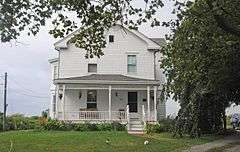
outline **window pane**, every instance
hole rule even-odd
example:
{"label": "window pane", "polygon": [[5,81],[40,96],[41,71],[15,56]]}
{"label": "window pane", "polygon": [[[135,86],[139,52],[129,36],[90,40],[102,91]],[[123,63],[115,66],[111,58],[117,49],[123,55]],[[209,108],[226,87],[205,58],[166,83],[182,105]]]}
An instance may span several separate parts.
{"label": "window pane", "polygon": [[97,91],[95,90],[89,90],[87,93],[87,102],[92,103],[94,103],[95,102],[96,104],[97,100]]}
{"label": "window pane", "polygon": [[137,72],[136,67],[135,65],[128,65],[128,72],[131,73],[136,73]]}
{"label": "window pane", "polygon": [[128,65],[136,65],[136,55],[128,55]]}
{"label": "window pane", "polygon": [[128,73],[136,73],[137,71],[137,62],[136,55],[128,55],[128,65],[127,69]]}
{"label": "window pane", "polygon": [[53,95],[53,112],[56,112],[56,95]]}
{"label": "window pane", "polygon": [[114,36],[113,35],[109,35],[109,42],[114,42]]}
{"label": "window pane", "polygon": [[97,108],[97,104],[95,103],[87,103],[87,109],[96,109]]}
{"label": "window pane", "polygon": [[53,73],[53,79],[57,79],[57,66],[54,66]]}
{"label": "window pane", "polygon": [[97,64],[88,64],[88,72],[90,72],[97,73]]}

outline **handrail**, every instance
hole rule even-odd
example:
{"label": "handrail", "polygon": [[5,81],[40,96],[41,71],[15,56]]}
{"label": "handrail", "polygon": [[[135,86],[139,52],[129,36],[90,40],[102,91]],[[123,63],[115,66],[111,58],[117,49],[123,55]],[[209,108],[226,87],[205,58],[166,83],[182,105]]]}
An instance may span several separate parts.
{"label": "handrail", "polygon": [[127,122],[127,129],[130,130],[130,121],[129,110],[129,106],[128,104],[126,108]]}
{"label": "handrail", "polygon": [[146,117],[145,108],[143,104],[142,106],[142,120],[144,124],[145,127],[146,124]]}

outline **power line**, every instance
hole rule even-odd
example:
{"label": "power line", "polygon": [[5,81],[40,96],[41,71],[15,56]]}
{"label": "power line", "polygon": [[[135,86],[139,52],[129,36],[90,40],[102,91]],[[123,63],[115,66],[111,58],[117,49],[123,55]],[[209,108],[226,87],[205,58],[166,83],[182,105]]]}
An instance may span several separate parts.
{"label": "power line", "polygon": [[17,81],[15,81],[11,76],[10,78],[11,82],[12,82],[16,85],[20,87],[22,89],[26,91],[24,92],[39,94],[33,90],[27,88],[22,85]]}
{"label": "power line", "polygon": [[43,98],[48,99],[51,97],[46,96],[32,95],[21,92],[17,90],[13,90],[11,89],[12,92],[17,94],[30,97],[37,98]]}

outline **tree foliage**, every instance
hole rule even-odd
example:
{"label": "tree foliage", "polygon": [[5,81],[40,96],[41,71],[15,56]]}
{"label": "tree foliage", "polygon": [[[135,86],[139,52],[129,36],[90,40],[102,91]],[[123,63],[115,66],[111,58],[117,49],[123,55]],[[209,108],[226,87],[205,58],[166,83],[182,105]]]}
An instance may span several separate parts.
{"label": "tree foliage", "polygon": [[[63,37],[77,29],[78,31],[71,40],[77,47],[86,49],[86,57],[92,57],[95,55],[99,57],[103,55],[102,48],[104,48],[106,44],[103,32],[118,22],[129,27],[130,28],[135,29],[140,25],[148,21],[151,21],[151,26],[159,26],[160,23],[154,16],[158,8],[163,7],[163,4],[161,0],[140,0],[145,3],[145,8],[137,7],[133,3],[137,1],[131,0],[0,0],[0,26],[1,42],[8,42],[19,37],[22,31],[28,31],[29,36],[30,34],[36,35],[38,33],[41,26],[45,26],[47,19],[52,19],[52,23],[55,27],[49,32],[56,38]],[[75,14],[75,18],[71,17]],[[137,19],[133,19],[134,16]]]}
{"label": "tree foliage", "polygon": [[198,136],[203,133],[212,133],[221,131],[223,129],[225,116],[225,109],[232,103],[240,104],[240,98],[240,36],[237,32],[239,29],[240,21],[239,17],[240,9],[240,1],[236,0],[217,0],[213,1],[209,0],[199,0],[194,3],[190,2],[186,3],[179,3],[178,6],[184,6],[177,10],[178,21],[170,22],[165,24],[171,27],[174,33],[167,38],[170,42],[162,52],[164,56],[162,63],[162,68],[164,68],[167,76],[167,82],[165,89],[168,94],[173,94],[173,98],[180,102],[181,109],[178,114],[175,132],[180,134],[189,133],[193,136]]}

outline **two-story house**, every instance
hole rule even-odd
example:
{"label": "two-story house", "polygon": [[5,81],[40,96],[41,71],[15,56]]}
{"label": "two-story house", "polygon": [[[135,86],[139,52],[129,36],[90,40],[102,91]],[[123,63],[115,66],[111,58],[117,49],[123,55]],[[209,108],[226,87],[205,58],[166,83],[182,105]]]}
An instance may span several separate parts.
{"label": "two-story house", "polygon": [[[78,122],[87,121],[96,122],[117,121],[124,123],[128,122],[129,130],[139,130],[139,125],[148,122],[155,122],[160,119],[165,117],[166,110],[165,101],[160,101],[160,96],[165,78],[163,72],[160,68],[160,63],[161,55],[160,51],[161,47],[166,42],[161,38],[150,38],[137,31],[117,25],[105,32],[107,44],[103,50],[105,55],[100,58],[86,59],[85,56],[86,50],[78,48],[73,44],[68,43],[74,33],[55,43],[55,48],[59,54],[57,58],[49,60],[52,68],[53,81],[52,90],[52,98],[50,112],[51,117],[60,120]],[[134,128],[129,124],[133,124]]]}

